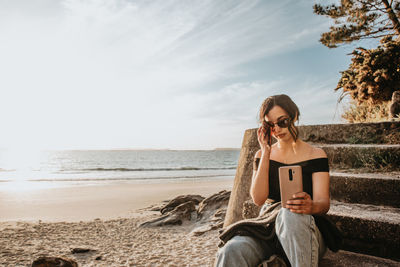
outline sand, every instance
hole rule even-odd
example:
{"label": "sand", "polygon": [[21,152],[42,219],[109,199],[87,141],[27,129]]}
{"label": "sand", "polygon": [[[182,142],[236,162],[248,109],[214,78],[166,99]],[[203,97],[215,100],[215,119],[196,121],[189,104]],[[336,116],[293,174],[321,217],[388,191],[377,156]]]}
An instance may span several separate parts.
{"label": "sand", "polygon": [[104,184],[88,186],[77,186],[58,188],[49,188],[32,190],[12,191],[0,191],[0,221],[29,221],[34,222],[40,220],[44,222],[59,222],[64,221],[68,222],[85,221],[92,220],[98,218],[103,219],[128,218],[137,216],[136,210],[142,208],[171,199],[179,195],[190,194],[198,194],[206,197],[223,190],[232,190],[233,178],[210,181],[204,181],[198,180],[178,182],[174,182],[168,181],[149,184],[131,183],[122,183]]}
{"label": "sand", "polygon": [[[60,256],[73,259],[78,262],[79,266],[211,266],[217,250],[218,240],[217,231],[208,232],[201,236],[193,236],[189,234],[195,225],[168,226],[153,228],[138,228],[139,224],[147,219],[156,217],[159,215],[150,215],[149,217],[108,220],[97,220],[86,222],[73,223],[69,222],[47,223],[25,223],[21,222],[6,226],[4,222],[0,234],[0,266],[29,266],[33,260],[41,256]],[[71,248],[89,248],[96,251],[80,254],[71,254]],[[98,257],[102,258],[96,261]]]}
{"label": "sand", "polygon": [[[81,266],[209,266],[213,266],[219,242],[217,229],[200,236],[195,236],[190,233],[199,226],[198,222],[186,221],[181,225],[146,228],[138,227],[141,223],[159,217],[161,213],[149,210],[153,206],[158,206],[179,195],[186,194],[199,194],[206,197],[223,190],[231,190],[233,184],[233,180],[171,182],[148,184],[121,184],[86,186],[77,186],[66,188],[60,188],[11,191],[0,190],[0,266],[30,266],[33,261],[41,256],[55,256],[73,259]],[[323,267],[355,266],[398,266],[398,262],[344,251],[333,253],[328,251],[320,263]],[[70,251],[74,248],[87,248],[93,251],[75,255]]]}
{"label": "sand", "polygon": [[[149,206],[158,205],[179,195],[188,194],[198,194],[206,197],[223,190],[231,190],[233,184],[233,180],[171,182],[148,184],[117,184],[45,189],[20,192],[0,192],[0,266],[29,266],[33,260],[41,256],[62,256],[76,260],[80,266],[212,266],[219,241],[217,230],[208,232],[201,236],[191,236],[191,231],[197,227],[196,223],[187,221],[183,225],[146,228],[138,227],[140,223],[160,216],[159,212],[149,210]],[[72,254],[71,249],[77,247],[91,248],[93,252],[78,254]]]}

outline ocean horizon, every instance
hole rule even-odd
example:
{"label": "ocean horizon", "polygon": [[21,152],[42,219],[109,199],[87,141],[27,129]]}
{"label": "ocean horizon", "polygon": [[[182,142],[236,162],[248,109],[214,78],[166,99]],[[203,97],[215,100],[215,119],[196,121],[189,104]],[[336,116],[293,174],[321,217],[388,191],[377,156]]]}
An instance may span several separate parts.
{"label": "ocean horizon", "polygon": [[4,150],[0,150],[0,191],[19,190],[25,190],[48,187],[84,186],[88,185],[114,183],[151,183],[163,181],[175,182],[191,180],[205,180],[230,179],[234,178],[239,157],[240,149],[232,148],[217,148],[210,150],[187,150],[165,149],[123,149],[101,150],[49,150],[37,151],[25,154],[20,152],[15,154],[10,153]]}

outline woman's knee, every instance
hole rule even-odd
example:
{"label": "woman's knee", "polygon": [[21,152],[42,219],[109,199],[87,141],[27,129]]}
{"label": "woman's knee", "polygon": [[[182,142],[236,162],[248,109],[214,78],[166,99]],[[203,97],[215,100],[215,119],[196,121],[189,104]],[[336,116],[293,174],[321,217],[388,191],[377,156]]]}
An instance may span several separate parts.
{"label": "woman's knee", "polygon": [[217,255],[215,266],[251,266],[255,265],[264,258],[264,249],[254,238],[247,236],[235,236],[230,240],[221,248],[218,250]]}
{"label": "woman's knee", "polygon": [[283,230],[288,231],[298,231],[300,227],[301,228],[309,228],[310,226],[311,219],[312,215],[295,213],[286,208],[282,208],[279,212],[276,219],[276,225],[275,225],[277,233],[281,233]]}
{"label": "woman's knee", "polygon": [[235,236],[230,240],[219,250],[219,254],[233,255],[244,254],[246,250],[251,249],[252,249],[252,242],[255,242],[250,238],[252,237],[244,236]]}

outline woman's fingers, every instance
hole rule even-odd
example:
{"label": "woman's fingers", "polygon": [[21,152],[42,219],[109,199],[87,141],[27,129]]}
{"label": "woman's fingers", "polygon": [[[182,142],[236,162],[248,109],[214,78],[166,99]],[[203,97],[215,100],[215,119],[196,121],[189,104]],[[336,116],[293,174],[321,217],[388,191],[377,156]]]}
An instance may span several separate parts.
{"label": "woman's fingers", "polygon": [[302,209],[300,210],[290,209],[291,212],[302,214],[307,214],[307,210]]}
{"label": "woman's fingers", "polygon": [[270,147],[268,143],[268,140],[266,140],[266,134],[262,126],[260,126],[257,131],[257,133],[258,141],[262,150],[266,151],[270,151]]}
{"label": "woman's fingers", "polygon": [[310,195],[305,192],[300,192],[293,195],[293,199],[288,200],[286,203],[287,203],[287,208],[291,211],[297,213],[299,213],[310,214],[312,207],[312,201]]}
{"label": "woman's fingers", "polygon": [[259,137],[263,137],[264,135],[264,130],[263,132],[262,128],[261,126],[258,130],[258,135]]}
{"label": "woman's fingers", "polygon": [[264,138],[265,140],[264,135],[264,133],[261,127],[258,129],[258,139],[261,145],[262,144],[264,143]]}
{"label": "woman's fingers", "polygon": [[305,201],[303,200],[288,200],[287,203],[288,204],[301,205],[305,203]]}
{"label": "woman's fingers", "polygon": [[306,192],[297,192],[299,193],[295,193],[292,197],[293,198],[302,198],[306,199],[311,198]]}

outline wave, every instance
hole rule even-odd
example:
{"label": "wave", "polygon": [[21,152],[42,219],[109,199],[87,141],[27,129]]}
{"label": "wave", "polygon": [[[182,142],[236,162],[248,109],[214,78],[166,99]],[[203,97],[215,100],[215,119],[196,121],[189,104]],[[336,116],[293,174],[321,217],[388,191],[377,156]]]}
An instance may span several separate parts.
{"label": "wave", "polygon": [[223,167],[213,168],[207,167],[203,168],[199,167],[178,167],[176,168],[93,168],[69,170],[61,170],[61,172],[76,171],[102,171],[119,172],[140,171],[178,171],[197,170],[223,170],[236,169],[236,167]]}
{"label": "wave", "polygon": [[112,178],[114,177],[100,178],[68,178],[52,179],[48,178],[32,179],[27,180],[27,181],[34,182],[75,182],[106,181],[122,181],[143,180],[169,180],[167,179],[174,180],[185,179],[190,178],[194,179],[201,178],[222,177],[234,177],[234,175],[228,174],[216,174],[214,175],[201,175],[187,176],[159,177],[136,177],[132,178],[126,177],[118,177]]}

